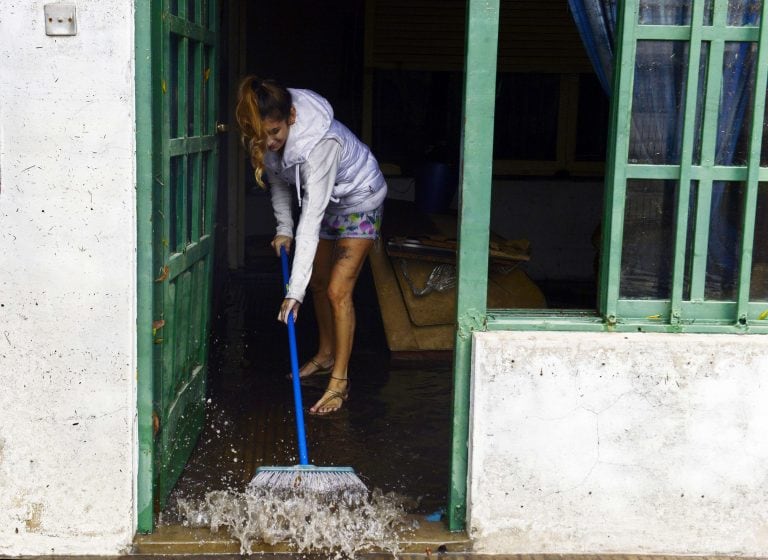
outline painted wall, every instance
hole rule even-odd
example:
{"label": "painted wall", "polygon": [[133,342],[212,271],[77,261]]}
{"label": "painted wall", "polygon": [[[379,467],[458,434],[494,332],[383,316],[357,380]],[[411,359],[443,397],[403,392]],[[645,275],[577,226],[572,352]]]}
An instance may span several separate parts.
{"label": "painted wall", "polygon": [[477,551],[515,553],[619,553],[722,554],[765,556],[768,552],[768,490],[765,465],[768,461],[768,340],[765,336],[652,334],[520,333],[475,333],[474,338],[470,474],[470,529]]}
{"label": "painted wall", "polygon": [[48,37],[44,32],[43,0],[3,0],[0,21],[0,313],[0,555],[78,553],[104,554],[122,551],[133,537],[135,386],[135,237],[133,49],[133,3],[122,0],[77,0],[78,35],[71,37]]}

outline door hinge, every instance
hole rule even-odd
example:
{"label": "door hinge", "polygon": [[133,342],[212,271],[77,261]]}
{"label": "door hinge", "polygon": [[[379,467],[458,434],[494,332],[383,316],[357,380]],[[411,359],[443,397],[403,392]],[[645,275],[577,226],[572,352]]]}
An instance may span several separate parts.
{"label": "door hinge", "polygon": [[160,429],[160,419],[156,411],[153,411],[152,416],[152,418],[153,436],[157,436],[158,433]]}

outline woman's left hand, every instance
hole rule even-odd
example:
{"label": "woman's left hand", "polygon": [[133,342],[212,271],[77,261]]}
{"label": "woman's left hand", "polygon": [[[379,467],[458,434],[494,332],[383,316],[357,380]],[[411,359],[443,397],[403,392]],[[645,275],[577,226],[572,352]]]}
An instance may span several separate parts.
{"label": "woman's left hand", "polygon": [[277,319],[282,322],[287,324],[289,313],[293,313],[293,319],[295,324],[301,304],[298,300],[287,298],[283,300]]}

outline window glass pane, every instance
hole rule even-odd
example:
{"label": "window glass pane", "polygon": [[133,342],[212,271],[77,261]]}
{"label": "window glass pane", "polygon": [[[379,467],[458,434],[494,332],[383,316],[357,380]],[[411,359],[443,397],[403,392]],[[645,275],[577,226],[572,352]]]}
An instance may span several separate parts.
{"label": "window glass pane", "polygon": [[694,241],[694,231],[696,218],[698,194],[698,181],[691,181],[690,200],[688,208],[688,216],[685,253],[685,263],[683,285],[683,300],[689,301],[691,298],[691,277]]}
{"label": "window glass pane", "polygon": [[554,74],[501,73],[498,78],[494,138],[494,159],[554,161],[557,157],[557,132],[560,92],[560,75]]}
{"label": "window glass pane", "polygon": [[196,195],[199,195],[199,190],[200,172],[198,165],[200,153],[197,153],[192,153],[187,156],[187,165],[186,198],[187,202],[186,213],[186,218],[185,239],[187,243],[197,241],[193,234],[193,224],[199,217],[193,214],[196,208],[195,203],[196,199]]}
{"label": "window glass pane", "polygon": [[197,4],[196,0],[187,0],[187,10],[186,19],[193,22],[198,22],[196,5]]}
{"label": "window glass pane", "polygon": [[169,121],[170,137],[174,138],[179,136],[178,116],[179,110],[178,71],[178,62],[180,40],[179,36],[174,34],[170,34],[169,41],[169,68],[166,76],[167,82],[167,93],[169,100]]}
{"label": "window glass pane", "polygon": [[698,83],[698,90],[696,98],[696,113],[694,127],[694,139],[692,159],[694,165],[700,165],[701,161],[702,139],[702,127],[704,111],[704,94],[707,77],[710,43],[706,41],[701,43]]}
{"label": "window glass pane", "polygon": [[197,130],[200,128],[195,125],[199,122],[199,116],[196,112],[200,109],[195,105],[195,99],[196,95],[200,90],[201,75],[200,74],[199,43],[189,38],[188,43],[187,81],[187,129],[186,134],[189,136],[196,136]]}
{"label": "window glass pane", "polygon": [[713,25],[713,6],[714,0],[706,0],[704,8],[704,12],[703,25]]}
{"label": "window glass pane", "polygon": [[206,151],[201,153],[202,163],[201,174],[201,181],[199,197],[200,203],[200,217],[199,215],[200,233],[201,237],[208,233],[207,229],[208,225],[206,222],[206,204],[207,190],[209,187],[209,161],[212,152]]}
{"label": "window glass pane", "polygon": [[[768,103],[766,103],[764,112],[763,121],[763,129],[761,149],[760,164],[763,168],[768,166]],[[768,92],[765,92],[767,98],[768,96]]]}
{"label": "window glass pane", "polygon": [[201,0],[201,7],[200,11],[201,17],[200,24],[205,28],[209,28],[210,22],[209,17],[209,13],[210,9],[208,0]]}
{"label": "window glass pane", "polygon": [[758,193],[756,222],[754,242],[753,263],[750,296],[750,301],[768,301],[768,183],[760,183]]}
{"label": "window glass pane", "polygon": [[213,86],[213,81],[211,76],[213,59],[212,54],[212,49],[207,46],[203,46],[203,70],[201,92],[201,117],[202,135],[214,134],[214,124],[210,114],[208,105],[210,101],[211,90]]}
{"label": "window glass pane", "polygon": [[620,297],[636,299],[666,299],[670,297],[672,268],[676,183],[672,181],[644,180],[630,180],[627,185],[622,252],[620,289]]}
{"label": "window glass pane", "polygon": [[576,132],[575,161],[605,161],[607,140],[609,100],[595,75],[587,74],[579,75],[578,106]]}
{"label": "window glass pane", "polygon": [[726,42],[723,63],[723,80],[720,101],[716,159],[717,165],[745,165],[747,160],[749,135],[754,103],[755,65],[757,50],[757,43],[733,42]]}
{"label": "window glass pane", "polygon": [[761,0],[728,0],[727,25],[732,26],[748,26],[759,25],[760,19]]}
{"label": "window glass pane", "polygon": [[169,9],[170,13],[174,15],[178,15],[179,1],[177,0],[170,0],[169,5]]}
{"label": "window glass pane", "polygon": [[691,20],[691,0],[641,0],[639,10],[639,23],[647,25],[689,25]]}
{"label": "window glass pane", "polygon": [[685,93],[685,80],[688,57],[688,43],[681,41],[638,41],[634,84],[630,138],[629,159],[630,163],[661,164],[679,164],[683,118],[682,109]]}
{"label": "window glass pane", "polygon": [[178,219],[178,210],[181,205],[181,201],[178,195],[184,187],[183,156],[178,156],[170,159],[170,184],[171,188],[170,192],[169,201],[170,210],[168,218],[169,222],[169,233],[168,246],[171,252],[179,252],[183,247],[181,237],[177,229]]}
{"label": "window glass pane", "polygon": [[744,183],[728,183],[721,181],[715,181],[712,187],[712,195],[706,281],[705,288],[705,300],[731,301],[736,300],[742,224],[742,212]]}

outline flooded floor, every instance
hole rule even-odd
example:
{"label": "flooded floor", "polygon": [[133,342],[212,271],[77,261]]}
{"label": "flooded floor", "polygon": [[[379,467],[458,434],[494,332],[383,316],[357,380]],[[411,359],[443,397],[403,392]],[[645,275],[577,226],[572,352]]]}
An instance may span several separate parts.
{"label": "flooded floor", "polygon": [[[431,514],[445,508],[449,483],[451,400],[451,375],[449,358],[406,366],[398,365],[387,350],[372,277],[366,264],[355,292],[357,323],[355,346],[350,366],[350,398],[341,411],[323,418],[305,412],[321,395],[328,377],[319,376],[303,383],[306,430],[310,462],[319,466],[352,466],[369,489],[377,488],[407,497],[406,508],[409,513]],[[177,499],[198,499],[215,490],[243,491],[259,465],[296,465],[297,457],[291,381],[285,377],[290,370],[286,327],[274,320],[282,297],[279,261],[258,245],[252,246],[246,267],[225,277],[217,291],[218,315],[214,320],[206,424],[197,447],[177,485],[161,518],[163,522],[175,522]],[[300,362],[313,356],[317,344],[311,296],[307,296],[296,325]]]}

